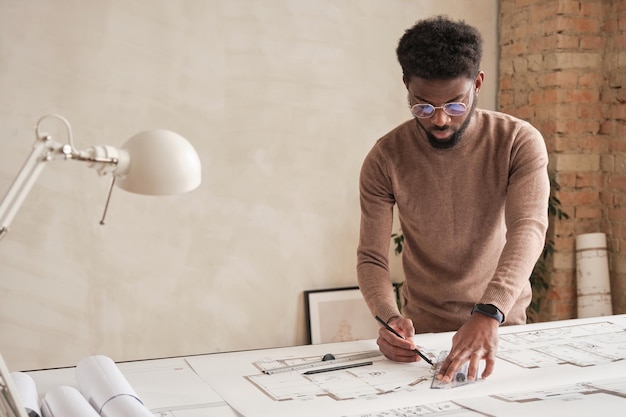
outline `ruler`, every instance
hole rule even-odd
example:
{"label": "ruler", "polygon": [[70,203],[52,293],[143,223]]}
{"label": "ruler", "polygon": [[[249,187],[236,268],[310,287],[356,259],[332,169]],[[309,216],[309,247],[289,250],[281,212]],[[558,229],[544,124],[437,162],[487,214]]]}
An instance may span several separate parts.
{"label": "ruler", "polygon": [[346,362],[370,358],[383,355],[379,350],[373,350],[369,351],[351,354],[345,356],[333,355],[334,359],[330,359],[296,364],[287,366],[269,369],[264,369],[263,373],[270,375],[273,374],[307,369],[326,366],[338,363]]}

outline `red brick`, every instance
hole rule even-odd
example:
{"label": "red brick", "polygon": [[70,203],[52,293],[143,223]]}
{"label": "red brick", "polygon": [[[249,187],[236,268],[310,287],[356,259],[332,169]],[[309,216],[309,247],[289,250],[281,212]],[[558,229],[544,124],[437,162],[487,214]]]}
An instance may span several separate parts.
{"label": "red brick", "polygon": [[518,106],[516,107],[514,112],[510,114],[514,116],[524,120],[530,120],[535,114],[535,109],[533,106],[527,105],[525,106]]}
{"label": "red brick", "polygon": [[621,33],[612,36],[607,39],[607,49],[611,51],[623,51],[626,46],[626,35],[625,33]]}
{"label": "red brick", "polygon": [[609,176],[608,180],[608,184],[607,184],[610,189],[626,190],[626,175],[613,174]]}
{"label": "red brick", "polygon": [[570,270],[554,270],[551,275],[550,284],[555,287],[561,287],[566,286],[572,282],[572,275]]}
{"label": "red brick", "polygon": [[575,87],[578,85],[579,77],[579,73],[576,71],[567,70],[565,71],[553,71],[548,73],[542,74],[537,77],[537,83],[539,87]]}
{"label": "red brick", "polygon": [[578,49],[580,46],[580,37],[576,34],[571,34],[552,33],[531,38],[530,42],[533,46],[533,49],[537,51],[549,51],[557,49]]}
{"label": "red brick", "polygon": [[581,49],[586,50],[603,50],[606,43],[605,38],[598,36],[588,36],[580,37],[579,45]]}
{"label": "red brick", "polygon": [[599,191],[595,190],[583,189],[582,190],[564,191],[560,192],[560,201],[564,204],[572,204],[576,205],[583,204],[589,204],[597,201],[599,196]]}
{"label": "red brick", "polygon": [[513,103],[513,95],[514,94],[506,92],[508,93],[500,93],[498,96],[498,105],[501,106],[507,106]]}
{"label": "red brick", "polygon": [[594,89],[572,89],[568,90],[565,90],[564,94],[562,95],[565,102],[590,103],[596,104],[599,100],[599,92]]}
{"label": "red brick", "polygon": [[580,14],[583,16],[603,18],[605,14],[605,10],[604,1],[595,1],[586,0],[578,2],[572,2],[574,3],[578,3],[580,8]]}
{"label": "red brick", "polygon": [[626,209],[618,208],[609,208],[608,210],[608,214],[607,218],[610,220],[613,220],[626,221]]}
{"label": "red brick", "polygon": [[502,91],[503,90],[507,90],[512,89],[515,84],[514,83],[511,77],[506,75],[502,75],[504,76],[500,76],[499,83],[499,89],[501,93]]}
{"label": "red brick", "polygon": [[610,2],[610,11],[609,15],[617,15],[626,13],[626,2],[622,1],[614,1]]}
{"label": "red brick", "polygon": [[604,117],[604,113],[601,105],[581,105],[577,107],[577,116],[581,119],[593,119],[600,124]]}
{"label": "red brick", "polygon": [[559,5],[560,2],[556,1],[552,1],[534,5],[529,10],[529,15],[530,21],[540,21],[546,18],[554,16],[558,13]]}
{"label": "red brick", "polygon": [[546,104],[551,104],[559,103],[563,100],[560,99],[558,91],[555,89],[551,89],[549,90],[545,90],[542,92],[532,92],[531,96],[536,98],[536,101],[532,100],[529,100],[532,105],[534,101],[535,102],[540,102]]}
{"label": "red brick", "polygon": [[626,120],[626,104],[621,103],[617,103],[609,109],[607,116],[609,118],[615,119]]}
{"label": "red brick", "polygon": [[601,218],[603,214],[602,206],[580,206],[576,207],[574,217],[576,219],[594,219]]}
{"label": "red brick", "polygon": [[595,71],[591,72],[584,73],[579,75],[578,82],[579,87],[597,87],[603,85],[606,81],[604,76],[600,73]]}
{"label": "red brick", "polygon": [[575,183],[577,188],[588,187],[595,187],[599,188],[603,186],[605,173],[601,172],[581,172],[579,173],[575,173]]}
{"label": "red brick", "polygon": [[618,28],[619,24],[617,19],[615,18],[606,18],[604,22],[604,28],[605,32],[609,35],[612,35],[618,31]]}
{"label": "red brick", "polygon": [[609,142],[611,150],[626,150],[626,141],[620,138],[626,134],[626,121],[620,120],[607,120],[602,123],[601,129],[601,133],[606,134],[610,134],[617,135],[618,138]]}
{"label": "red brick", "polygon": [[[575,225],[572,219],[567,220],[563,220],[555,223],[554,224],[555,233],[560,236],[573,236],[575,228]],[[573,209],[565,204],[562,209],[571,214],[573,213]]]}
{"label": "red brick", "polygon": [[513,2],[514,4],[516,9],[518,9],[525,8],[525,7],[533,5],[537,3],[537,0],[514,0]]}
{"label": "red brick", "polygon": [[[571,120],[567,120],[566,123],[567,128],[566,132],[574,132],[575,134],[586,133],[590,133],[594,134],[599,133],[600,127],[600,121],[593,119],[575,119]],[[594,138],[590,144],[581,144],[579,149],[597,149],[599,141]],[[602,144],[600,144],[600,148],[602,148]]]}
{"label": "red brick", "polygon": [[573,186],[577,183],[577,178],[579,174],[575,172],[558,172],[555,174],[556,180],[556,181],[561,187],[565,187],[569,185]]}
{"label": "red brick", "polygon": [[601,20],[597,19],[581,17],[574,17],[557,15],[550,19],[546,19],[544,22],[544,33],[549,33],[562,32],[569,33],[576,32],[584,34],[587,33],[599,33],[602,28]]}

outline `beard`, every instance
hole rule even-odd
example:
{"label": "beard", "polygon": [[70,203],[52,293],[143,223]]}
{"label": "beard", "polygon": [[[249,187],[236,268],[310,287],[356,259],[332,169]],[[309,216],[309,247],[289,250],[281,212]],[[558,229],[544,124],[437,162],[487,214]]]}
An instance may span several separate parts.
{"label": "beard", "polygon": [[[462,137],[470,122],[476,106],[476,97],[474,97],[471,107],[468,112],[468,115],[462,125],[455,131],[452,134],[449,138],[444,140],[438,139],[429,131],[416,119],[416,123],[421,127],[426,135],[430,145],[436,149],[449,149],[457,145],[461,141]],[[442,127],[433,127],[433,130],[445,130],[450,128],[447,125]]]}

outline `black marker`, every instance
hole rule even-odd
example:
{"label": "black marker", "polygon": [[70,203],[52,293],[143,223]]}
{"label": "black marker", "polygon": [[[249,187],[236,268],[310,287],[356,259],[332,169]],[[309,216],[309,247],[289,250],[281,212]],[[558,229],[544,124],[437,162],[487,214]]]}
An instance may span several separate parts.
{"label": "black marker", "polygon": [[364,366],[372,365],[373,364],[372,360],[367,362],[358,363],[354,364],[350,364],[339,366],[329,368],[317,369],[311,370],[303,373],[303,375],[309,375],[327,372],[347,369]]}
{"label": "black marker", "polygon": [[[398,337],[404,340],[406,339],[402,336],[391,327],[383,320],[378,316],[375,316],[376,320],[384,326],[387,330],[391,332]],[[432,366],[433,365],[432,361],[423,354],[417,349],[414,349],[414,352],[417,354],[429,364]]]}

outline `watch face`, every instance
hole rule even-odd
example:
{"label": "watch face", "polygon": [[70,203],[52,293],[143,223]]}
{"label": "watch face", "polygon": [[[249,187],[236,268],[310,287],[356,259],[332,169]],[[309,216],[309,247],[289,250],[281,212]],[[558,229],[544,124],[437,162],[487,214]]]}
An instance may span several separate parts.
{"label": "watch face", "polygon": [[488,313],[494,315],[498,314],[498,311],[496,307],[492,305],[486,304],[480,304],[478,307],[479,309]]}

